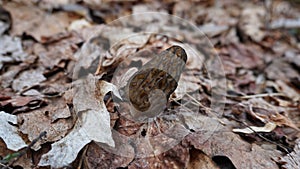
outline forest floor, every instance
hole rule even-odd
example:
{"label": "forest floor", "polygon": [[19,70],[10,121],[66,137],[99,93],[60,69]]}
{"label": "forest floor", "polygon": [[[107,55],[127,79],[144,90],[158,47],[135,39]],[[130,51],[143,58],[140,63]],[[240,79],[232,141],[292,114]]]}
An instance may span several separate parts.
{"label": "forest floor", "polygon": [[296,0],[283,1],[279,0],[253,0],[249,1],[227,0],[198,0],[178,1],[174,0],[150,1],[127,0],[123,1],[107,0],[59,0],[55,1],[41,0],[0,0],[0,168],[40,168],[162,168],[243,169],[247,168],[264,169],[293,169],[300,168],[300,2]]}

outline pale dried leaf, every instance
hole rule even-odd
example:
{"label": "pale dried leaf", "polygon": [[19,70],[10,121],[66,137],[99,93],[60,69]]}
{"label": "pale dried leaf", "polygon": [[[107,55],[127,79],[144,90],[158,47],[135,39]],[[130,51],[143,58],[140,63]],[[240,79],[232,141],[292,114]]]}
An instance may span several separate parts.
{"label": "pale dried leaf", "polygon": [[270,28],[273,29],[281,29],[285,28],[288,29],[295,28],[299,28],[300,26],[300,18],[292,19],[280,18],[280,19],[272,21],[270,24]]}
{"label": "pale dried leaf", "polygon": [[8,149],[15,151],[19,151],[18,150],[27,146],[25,142],[23,140],[18,134],[17,128],[9,123],[17,124],[17,116],[6,113],[2,111],[0,113],[0,136],[6,144]]}
{"label": "pale dried leaf", "polygon": [[90,27],[91,25],[89,22],[84,19],[79,19],[81,20],[76,20],[72,22],[68,28],[68,30],[73,31],[71,30],[76,30],[80,31],[82,29],[86,27]]}
{"label": "pale dried leaf", "polygon": [[69,26],[69,24],[72,20],[73,19],[67,15],[69,14],[61,12],[50,14],[40,9],[33,6],[27,6],[20,4],[13,3],[9,3],[6,5],[6,9],[11,13],[13,19],[12,34],[13,35],[21,35],[25,33],[34,37],[36,40],[41,41],[43,40],[43,37],[49,37],[56,34],[63,32],[65,32],[67,27]]}
{"label": "pale dried leaf", "polygon": [[277,80],[276,82],[279,87],[281,88],[282,92],[283,93],[287,96],[294,101],[298,101],[300,98],[300,93],[296,90],[293,88],[287,85],[284,81],[280,80]]}
{"label": "pale dried leaf", "polygon": [[5,36],[1,36],[0,39],[0,69],[1,69],[4,63],[14,62],[19,61],[23,61],[27,58],[28,54],[25,53],[22,48],[21,39],[16,37]]}
{"label": "pale dried leaf", "polygon": [[32,148],[36,150],[40,149],[42,143],[49,141],[49,142],[53,142],[58,140],[65,136],[72,126],[71,121],[72,120],[62,119],[54,123],[52,123],[54,117],[50,117],[47,113],[47,111],[50,115],[56,111],[56,105],[49,105],[49,106],[29,112],[30,113],[23,113],[18,115],[18,121],[23,121],[22,125],[20,125],[20,130],[23,134],[27,134],[28,135],[28,139],[31,141],[38,137],[39,136],[41,132],[45,131],[47,132],[46,139],[41,140],[36,143]]}
{"label": "pale dried leaf", "polygon": [[4,22],[0,21],[0,35],[1,35],[9,28],[9,24]]}
{"label": "pale dried leaf", "polygon": [[300,140],[298,139],[297,143],[294,148],[294,151],[280,159],[280,162],[285,164],[281,167],[284,169],[293,169],[300,168]]}
{"label": "pale dried leaf", "polygon": [[78,129],[79,126],[77,125],[72,132],[70,132],[67,136],[60,140],[52,144],[52,148],[48,153],[43,155],[38,165],[41,166],[45,166],[50,165],[51,167],[58,168],[65,166],[69,164],[74,161],[77,156],[77,155],[82,148],[91,141],[86,135],[85,130]]}
{"label": "pale dried leaf", "polygon": [[79,117],[77,121],[73,130],[65,137],[59,141],[52,144],[52,148],[51,151],[43,155],[40,161],[39,166],[45,166],[49,165],[56,168],[65,166],[69,164],[74,161],[79,151],[87,144],[92,141],[98,142],[105,143],[112,147],[116,146],[115,145],[110,128],[110,116],[103,101],[105,94],[111,91],[118,97],[121,98],[116,87],[110,83],[103,81],[98,81],[97,77],[89,75],[87,79],[79,86],[79,89],[74,98],[74,110],[78,113]]}
{"label": "pale dried leaf", "polygon": [[265,34],[265,33],[262,29],[264,26],[263,22],[263,18],[265,14],[265,11],[263,7],[253,7],[251,8],[245,8],[242,12],[240,20],[239,27],[244,34],[250,37],[251,37],[251,39],[257,42],[259,42],[264,38]]}
{"label": "pale dried leaf", "polygon": [[27,88],[31,87],[35,85],[37,85],[41,82],[47,79],[44,76],[42,71],[40,70],[28,70],[30,71],[25,71],[20,74],[13,82],[12,87],[15,91],[19,91],[26,87]]}

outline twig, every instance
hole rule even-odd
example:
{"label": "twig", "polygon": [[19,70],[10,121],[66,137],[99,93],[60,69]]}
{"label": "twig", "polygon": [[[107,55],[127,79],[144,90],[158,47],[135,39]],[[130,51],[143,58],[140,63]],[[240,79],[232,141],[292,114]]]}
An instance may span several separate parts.
{"label": "twig", "polygon": [[[187,93],[185,94],[192,99],[191,103],[197,106],[201,107],[205,109],[206,113],[210,115],[218,121],[223,125],[225,125],[225,123],[214,114],[212,109],[204,106],[203,104],[198,101],[192,96]],[[189,111],[192,112],[194,112],[191,109],[180,103],[175,100],[171,100],[178,104],[181,104],[184,109]]]}
{"label": "twig", "polygon": [[77,169],[80,169],[81,168],[83,163],[83,159],[86,154],[88,148],[88,144],[84,149],[83,154],[82,152],[82,156],[79,162]]}
{"label": "twig", "polygon": [[244,99],[255,98],[261,97],[274,96],[286,96],[282,93],[262,93],[264,94],[259,94],[251,95],[241,96],[240,98]]}
{"label": "twig", "polygon": [[261,97],[274,96],[286,96],[282,93],[264,93],[260,94],[250,95],[240,96],[226,95],[226,97],[238,98],[243,99],[248,99]]}
{"label": "twig", "polygon": [[0,162],[0,166],[3,166],[1,167],[0,168],[1,169],[12,169],[12,168],[8,166],[3,164]]}
{"label": "twig", "polygon": [[196,103],[201,107],[205,109],[210,111],[212,109],[210,108],[205,107],[201,102],[200,102],[190,95],[191,94],[186,93],[187,96],[189,97]]}

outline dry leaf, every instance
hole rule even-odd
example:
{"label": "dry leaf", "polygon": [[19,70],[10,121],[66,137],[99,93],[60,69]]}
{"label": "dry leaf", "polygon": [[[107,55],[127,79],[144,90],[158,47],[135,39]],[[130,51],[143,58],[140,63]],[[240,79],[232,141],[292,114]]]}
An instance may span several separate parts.
{"label": "dry leaf", "polygon": [[[0,79],[1,86],[4,88],[8,88],[11,84],[15,78],[15,76],[16,76],[27,66],[23,66],[17,65],[18,66],[13,66],[9,67],[7,71],[5,73],[1,74]],[[0,68],[1,66],[1,60],[0,62]]]}
{"label": "dry leaf", "polygon": [[292,100],[296,102],[297,101],[300,99],[300,92],[299,92],[293,88],[287,85],[284,81],[280,80],[278,80],[276,81],[277,85],[281,88],[282,93],[283,93],[287,96]]}
{"label": "dry leaf", "polygon": [[[226,156],[232,163],[236,168],[255,168],[259,169],[272,168],[278,168],[277,164],[273,161],[269,159],[280,156],[280,152],[276,150],[266,150],[255,144],[250,144],[243,140],[237,135],[229,131],[224,127],[220,127],[212,134],[208,140],[207,139],[203,140],[202,135],[202,131],[192,133],[186,137],[186,141],[188,142],[197,149],[203,151],[206,155],[211,156]],[[207,128],[210,126],[204,126]]]}
{"label": "dry leaf", "polygon": [[190,158],[189,163],[187,169],[219,169],[209,156],[206,155],[206,154],[199,150],[193,149],[191,149],[190,152]]}
{"label": "dry leaf", "polygon": [[1,17],[0,22],[0,36],[4,33],[9,29],[11,28],[11,24],[12,20],[11,22],[12,19],[10,14],[6,9],[2,7],[2,4],[0,7],[0,15],[1,15],[0,19]]}
{"label": "dry leaf", "polygon": [[288,154],[282,158],[280,158],[279,162],[284,165],[280,166],[283,168],[281,169],[293,169],[300,168],[300,140],[298,139],[294,148],[294,151]]}
{"label": "dry leaf", "polygon": [[60,65],[59,65],[62,61],[66,61],[73,60],[75,51],[78,49],[77,44],[81,43],[82,41],[81,37],[77,34],[73,32],[69,33],[65,33],[57,34],[47,38],[44,38],[44,41],[47,41],[48,45],[47,46],[43,46],[43,45],[38,43],[34,44],[33,49],[34,54],[38,56],[39,56],[39,62],[46,68],[53,69],[55,66],[60,67]]}
{"label": "dry leaf", "polygon": [[5,7],[11,14],[13,19],[12,34],[13,35],[21,35],[25,33],[32,36],[38,41],[43,41],[43,37],[49,37],[56,34],[63,32],[65,32],[69,24],[72,20],[73,19],[69,17],[67,13],[59,12],[50,14],[40,9],[33,6],[27,6],[20,4],[12,3],[8,3]]}
{"label": "dry leaf", "polygon": [[7,36],[6,35],[0,37],[0,69],[2,69],[3,64],[6,63],[10,63],[24,61],[28,56],[29,55],[25,53],[22,48],[21,40],[20,38]]}
{"label": "dry leaf", "polygon": [[73,31],[71,30],[75,30],[79,31],[84,28],[86,27],[90,27],[91,25],[88,21],[84,19],[79,19],[81,20],[76,20],[72,22],[68,28],[68,30]]}
{"label": "dry leaf", "polygon": [[162,154],[145,158],[137,158],[129,164],[128,168],[132,169],[147,168],[175,168],[173,169],[180,168],[186,168],[188,164],[189,153],[188,148],[185,147],[180,144],[178,144],[171,149]]}
{"label": "dry leaf", "polygon": [[[268,78],[271,79],[282,80],[284,81],[288,79],[299,77],[299,73],[294,69],[293,68],[289,63],[282,59],[277,59],[273,61],[272,62],[265,70],[265,72]],[[292,58],[295,60],[299,60],[300,59]]]}
{"label": "dry leaf", "polygon": [[246,8],[242,11],[239,23],[239,25],[238,25],[241,31],[247,36],[251,37],[251,39],[257,42],[260,42],[264,37],[266,32],[262,31],[263,26],[264,28],[263,18],[265,14],[265,11],[263,7],[253,7],[251,8]]}
{"label": "dry leaf", "polygon": [[[247,101],[250,107],[253,106],[253,110],[251,107],[249,112],[254,113],[257,117],[261,117],[264,118],[265,123],[266,122],[270,121],[275,123],[277,126],[281,126],[283,125],[299,130],[297,126],[287,117],[283,115],[279,114],[279,112],[284,110],[285,109],[281,110],[281,107],[278,107],[271,104],[267,102],[263,99],[259,98],[254,98]],[[252,111],[256,108],[256,112]]]}
{"label": "dry leaf", "polygon": [[[118,155],[114,153],[102,148],[97,144],[93,142],[90,144],[89,145],[86,154],[85,159],[87,168],[116,168],[121,167],[126,168],[134,159],[134,151],[132,147],[130,147],[132,154],[129,158],[126,153],[126,156]],[[123,148],[126,149],[126,147]]]}
{"label": "dry leaf", "polygon": [[112,135],[110,127],[110,117],[103,100],[105,95],[106,94],[111,91],[117,96],[121,98],[116,87],[108,82],[102,81],[96,82],[98,81],[97,77],[89,75],[87,79],[80,85],[78,90],[75,95],[73,100],[74,106],[75,111],[78,113],[79,117],[72,131],[65,137],[57,142],[53,143],[51,151],[43,155],[39,163],[39,166],[45,166],[49,165],[52,167],[57,168],[65,166],[69,164],[74,161],[77,156],[78,152],[87,144],[92,141],[109,144],[107,145],[114,147],[115,145]]}
{"label": "dry leaf", "polygon": [[36,150],[40,149],[40,145],[45,142],[53,142],[58,140],[64,136],[65,136],[68,131],[72,127],[71,120],[63,119],[60,120],[54,123],[51,122],[53,122],[53,118],[57,118],[48,116],[53,113],[53,108],[55,111],[55,105],[49,105],[49,106],[38,109],[27,113],[23,113],[18,115],[18,121],[23,122],[20,126],[20,130],[23,134],[27,134],[30,141],[34,140],[36,138],[40,135],[41,132],[46,131],[47,133],[47,139],[40,141],[32,147]]}
{"label": "dry leaf", "polygon": [[14,126],[8,123],[17,124],[17,116],[6,113],[2,111],[0,113],[0,122],[1,120],[0,127],[0,136],[6,144],[7,148],[11,150],[17,151],[27,146],[25,142],[23,140],[18,134],[17,127]]}
{"label": "dry leaf", "polygon": [[37,85],[41,82],[45,80],[47,80],[46,79],[43,74],[43,71],[41,70],[29,70],[21,73],[13,82],[12,87],[15,91],[19,91],[25,88],[29,88],[35,85]]}

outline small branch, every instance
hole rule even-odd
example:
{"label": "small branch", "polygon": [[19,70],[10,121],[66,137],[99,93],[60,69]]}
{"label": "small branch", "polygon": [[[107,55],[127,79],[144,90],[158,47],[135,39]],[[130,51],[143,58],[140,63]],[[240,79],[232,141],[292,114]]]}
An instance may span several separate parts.
{"label": "small branch", "polygon": [[261,97],[265,97],[270,96],[268,97],[275,96],[286,96],[282,93],[263,93],[261,94],[250,95],[238,96],[226,95],[226,97],[236,98],[245,99],[257,98]]}
{"label": "small branch", "polygon": [[12,168],[8,166],[3,164],[0,162],[0,169],[12,169]]}

